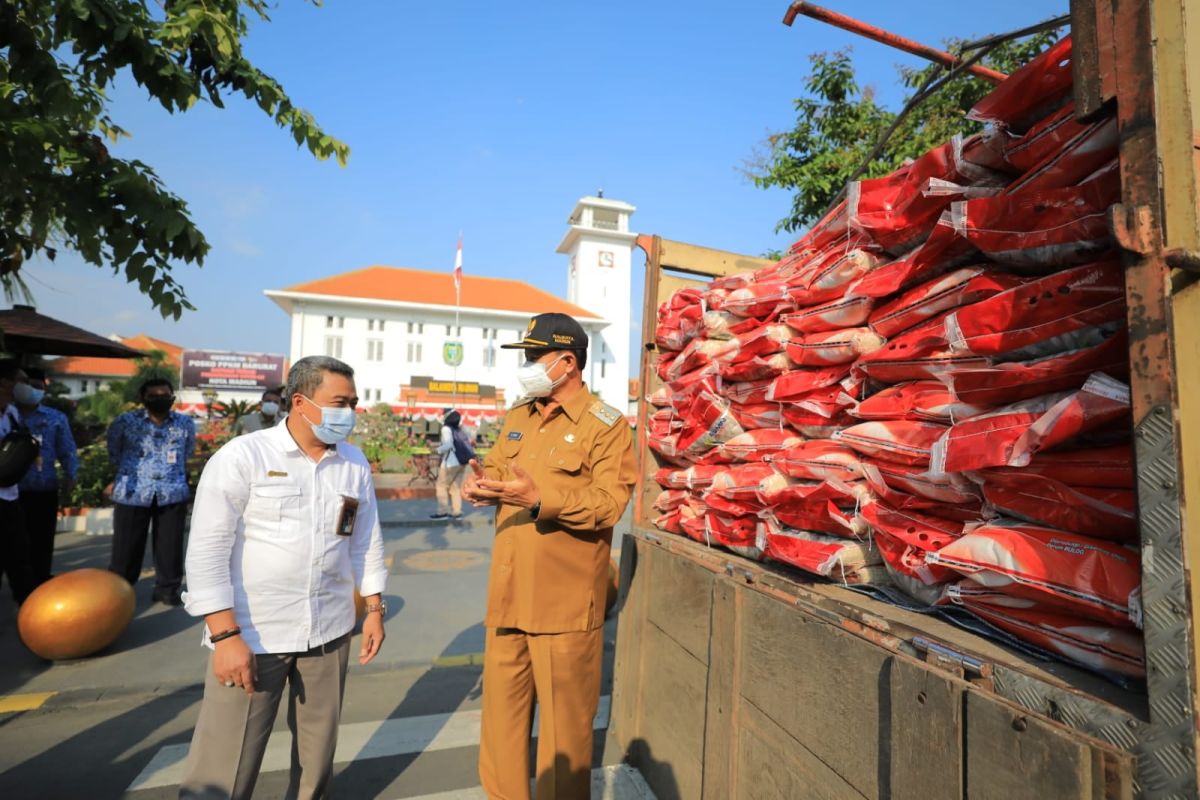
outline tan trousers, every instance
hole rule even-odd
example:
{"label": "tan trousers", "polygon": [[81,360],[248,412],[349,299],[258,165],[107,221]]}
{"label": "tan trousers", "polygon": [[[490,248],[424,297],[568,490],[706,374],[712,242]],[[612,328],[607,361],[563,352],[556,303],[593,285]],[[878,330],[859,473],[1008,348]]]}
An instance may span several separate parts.
{"label": "tan trousers", "polygon": [[286,798],[307,800],[328,797],[349,653],[350,633],[304,653],[257,655],[256,691],[250,697],[240,687],[226,687],[214,678],[211,655],[201,709],[189,753],[179,797],[193,800],[238,800],[251,798],[285,685],[289,688],[288,725],[293,737],[290,776]]}
{"label": "tan trousers", "polygon": [[603,646],[603,628],[585,632],[535,635],[504,628],[488,629],[484,662],[480,773],[481,783],[490,800],[528,800],[530,796],[529,746],[535,698],[540,711],[537,752],[536,800],[586,800],[590,795],[594,717],[598,708]]}
{"label": "tan trousers", "polygon": [[451,467],[442,466],[437,477],[436,486],[436,491],[438,506],[438,512],[443,514],[452,513],[457,516],[462,514],[462,488],[466,467],[460,465]]}

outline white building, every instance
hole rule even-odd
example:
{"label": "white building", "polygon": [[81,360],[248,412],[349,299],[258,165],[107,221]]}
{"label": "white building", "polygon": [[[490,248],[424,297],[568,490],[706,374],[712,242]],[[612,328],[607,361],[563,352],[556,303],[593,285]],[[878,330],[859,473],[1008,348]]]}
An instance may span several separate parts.
{"label": "white building", "polygon": [[570,229],[557,250],[569,255],[569,299],[562,299],[522,281],[483,277],[466,268],[461,285],[461,306],[456,308],[453,274],[383,266],[374,266],[264,293],[291,316],[290,362],[308,355],[327,354],[353,365],[362,404],[388,403],[401,413],[408,411],[435,418],[445,406],[456,405],[469,417],[496,415],[521,396],[514,372],[522,359],[521,351],[501,350],[499,345],[520,340],[532,315],[554,311],[569,314],[583,324],[591,343],[584,379],[606,401],[622,409],[628,408],[630,370],[629,345],[631,260],[635,235],[629,232],[628,221],[634,207],[601,198],[583,198],[570,218]]}

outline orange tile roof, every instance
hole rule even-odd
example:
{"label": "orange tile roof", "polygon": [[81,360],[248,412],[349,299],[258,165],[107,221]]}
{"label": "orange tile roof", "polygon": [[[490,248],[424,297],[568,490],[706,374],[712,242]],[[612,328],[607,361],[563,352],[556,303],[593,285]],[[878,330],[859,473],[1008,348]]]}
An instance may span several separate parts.
{"label": "orange tile roof", "polygon": [[[291,292],[447,306],[455,306],[454,276],[448,272],[438,272],[376,265],[357,270],[292,286],[284,291]],[[558,312],[581,318],[598,319],[597,315],[522,281],[463,274],[461,290],[461,305],[471,308],[530,313]]]}
{"label": "orange tile roof", "polygon": [[[62,357],[49,361],[46,365],[46,370],[49,375],[59,375],[66,376],[75,375],[126,378],[134,376],[137,368],[137,360],[91,357]],[[183,347],[142,334],[131,337],[118,337],[122,344],[147,353],[152,350],[161,350],[167,354],[168,361],[177,368],[180,366]]]}

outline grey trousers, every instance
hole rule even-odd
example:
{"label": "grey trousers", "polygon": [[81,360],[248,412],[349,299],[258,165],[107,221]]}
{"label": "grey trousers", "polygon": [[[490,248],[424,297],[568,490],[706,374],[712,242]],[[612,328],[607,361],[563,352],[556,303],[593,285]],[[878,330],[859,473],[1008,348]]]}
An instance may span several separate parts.
{"label": "grey trousers", "polygon": [[350,633],[303,653],[256,655],[256,689],[252,696],[239,687],[226,687],[214,678],[211,655],[203,699],[178,797],[190,800],[239,800],[251,798],[285,685],[289,690],[287,719],[292,738],[290,777],[286,798],[297,800],[316,800],[327,797],[331,778],[349,653]]}

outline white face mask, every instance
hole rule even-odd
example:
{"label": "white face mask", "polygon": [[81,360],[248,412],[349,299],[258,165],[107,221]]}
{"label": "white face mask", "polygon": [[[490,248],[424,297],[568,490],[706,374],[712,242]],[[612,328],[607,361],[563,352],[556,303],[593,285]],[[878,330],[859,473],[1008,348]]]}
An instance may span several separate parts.
{"label": "white face mask", "polygon": [[318,406],[310,399],[306,397],[313,406],[321,409],[321,419],[320,423],[314,423],[302,414],[311,427],[315,436],[322,442],[329,445],[337,444],[347,438],[353,431],[356,421],[356,413],[354,409],[349,407],[326,407]]}
{"label": "white face mask", "polygon": [[549,396],[557,386],[565,380],[567,373],[565,373],[556,380],[552,380],[549,376],[549,370],[559,363],[564,356],[560,356],[548,365],[533,361],[526,361],[517,371],[516,375],[524,394],[529,397],[542,398]]}
{"label": "white face mask", "polygon": [[265,401],[261,403],[261,412],[263,416],[269,417],[273,417],[277,415],[279,411],[279,405],[277,402]]}

